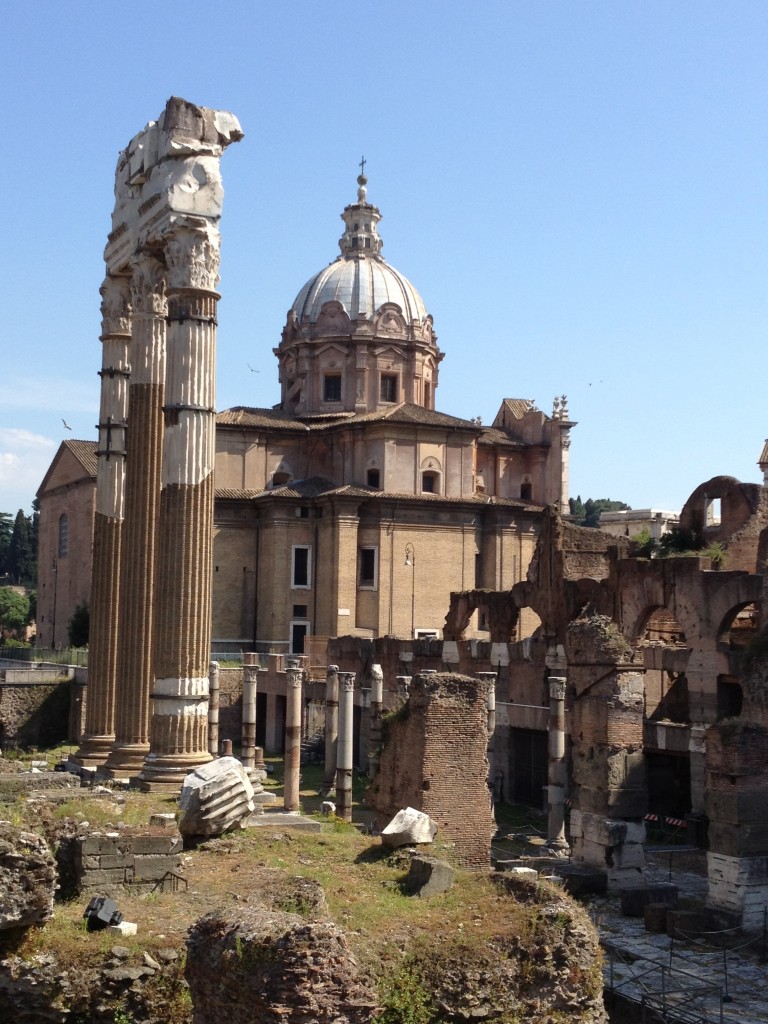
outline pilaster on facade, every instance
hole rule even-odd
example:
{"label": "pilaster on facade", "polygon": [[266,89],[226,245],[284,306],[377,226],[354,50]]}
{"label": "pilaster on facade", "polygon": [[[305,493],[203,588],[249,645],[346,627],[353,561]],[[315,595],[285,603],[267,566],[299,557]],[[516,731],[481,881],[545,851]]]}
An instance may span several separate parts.
{"label": "pilaster on facade", "polygon": [[102,358],[96,493],[90,611],[92,638],[89,657],[90,669],[84,734],[72,762],[82,766],[97,767],[104,763],[114,740],[116,678],[119,623],[120,554],[123,528],[128,380],[130,373],[131,308],[128,278],[108,275],[101,287],[102,303]]}

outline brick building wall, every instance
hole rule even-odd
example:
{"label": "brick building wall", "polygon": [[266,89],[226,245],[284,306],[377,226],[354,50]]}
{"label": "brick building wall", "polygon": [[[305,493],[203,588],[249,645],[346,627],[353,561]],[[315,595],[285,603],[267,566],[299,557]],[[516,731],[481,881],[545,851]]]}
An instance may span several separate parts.
{"label": "brick building wall", "polygon": [[487,732],[487,690],[484,682],[468,677],[447,673],[418,675],[412,681],[409,699],[401,710],[386,721],[379,771],[370,788],[369,799],[381,824],[385,824],[401,809],[410,806],[427,813],[439,826],[439,838],[455,845],[456,859],[467,864],[481,866],[489,863],[490,844],[495,828],[491,799],[488,787]]}

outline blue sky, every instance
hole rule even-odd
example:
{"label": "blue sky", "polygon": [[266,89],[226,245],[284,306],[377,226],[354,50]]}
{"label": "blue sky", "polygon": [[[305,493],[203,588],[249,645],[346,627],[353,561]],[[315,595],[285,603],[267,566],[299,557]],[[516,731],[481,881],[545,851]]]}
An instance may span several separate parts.
{"label": "blue sky", "polygon": [[491,421],[503,397],[533,398],[548,412],[554,395],[566,394],[574,420],[571,493],[673,510],[704,480],[721,473],[758,481],[756,461],[768,429],[764,395],[768,300],[768,3],[540,0],[493,2],[226,2],[47,3],[4,5],[0,83],[5,110],[0,185],[4,199],[0,275],[4,294],[0,375],[0,512],[28,508],[53,454],[65,437],[95,439],[100,365],[99,294],[117,154],[173,94],[237,114],[246,136],[222,158],[225,190],[219,313],[218,406],[270,406],[280,399],[274,355],[287,310],[305,280],[337,256],[341,209],[354,199],[358,160],[366,154],[370,201],[381,207],[385,258],[415,283],[431,312],[444,356],[436,402],[444,412]]}

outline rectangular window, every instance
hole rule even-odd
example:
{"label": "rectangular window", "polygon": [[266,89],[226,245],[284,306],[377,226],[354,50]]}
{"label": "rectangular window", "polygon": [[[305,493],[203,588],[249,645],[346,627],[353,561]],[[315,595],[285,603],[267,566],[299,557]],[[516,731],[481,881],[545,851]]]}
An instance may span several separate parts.
{"label": "rectangular window", "polygon": [[358,584],[361,589],[377,589],[378,562],[378,547],[362,547],[359,552],[359,565]]}
{"label": "rectangular window", "polygon": [[380,473],[379,469],[367,469],[367,486],[375,488],[380,488]]}
{"label": "rectangular window", "polygon": [[397,401],[398,381],[398,376],[394,374],[382,374],[380,380],[380,401],[393,403]]}
{"label": "rectangular window", "polygon": [[294,545],[292,548],[292,587],[295,589],[310,589],[311,556],[311,548],[308,546],[302,546]]}
{"label": "rectangular window", "polygon": [[342,379],[340,374],[326,374],[323,379],[324,387],[324,401],[329,402],[340,402],[342,397]]}
{"label": "rectangular window", "polygon": [[309,623],[305,621],[302,622],[292,621],[290,625],[290,643],[291,649],[290,653],[295,654],[304,654],[304,641],[309,632]]}

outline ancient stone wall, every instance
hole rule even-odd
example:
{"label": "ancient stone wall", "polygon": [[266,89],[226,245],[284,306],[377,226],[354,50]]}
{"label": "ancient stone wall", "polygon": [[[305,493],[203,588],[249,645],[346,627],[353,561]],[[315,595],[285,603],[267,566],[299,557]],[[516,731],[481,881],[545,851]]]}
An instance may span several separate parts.
{"label": "ancient stone wall", "polygon": [[58,683],[6,682],[0,683],[0,748],[12,747],[53,746],[68,739],[71,682],[67,681]]}
{"label": "ancient stone wall", "polygon": [[460,675],[426,673],[413,678],[408,700],[401,710],[385,721],[383,746],[378,773],[371,786],[369,799],[381,824],[385,824],[401,809],[410,806],[429,814],[438,825],[441,839],[455,844],[457,859],[468,864],[485,865],[489,861],[490,843],[495,827],[488,783],[487,685],[483,681]]}
{"label": "ancient stone wall", "polygon": [[98,890],[109,894],[127,885],[151,890],[164,884],[171,888],[174,880],[169,876],[180,872],[183,845],[181,837],[177,831],[165,832],[159,829],[153,834],[145,831],[137,835],[124,830],[119,833],[95,833],[75,838],[75,876],[80,890]]}

